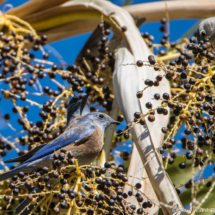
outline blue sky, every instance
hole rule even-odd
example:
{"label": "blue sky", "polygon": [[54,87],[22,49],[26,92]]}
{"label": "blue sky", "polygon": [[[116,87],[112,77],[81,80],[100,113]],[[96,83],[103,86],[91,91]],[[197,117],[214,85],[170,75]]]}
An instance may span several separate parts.
{"label": "blue sky", "polygon": [[[81,49],[87,39],[90,35],[90,33],[80,35],[76,36],[52,43],[46,46],[45,49],[47,52],[51,52],[56,54],[64,59],[66,63],[72,65],[77,55]],[[190,28],[195,25],[198,21],[197,19],[192,19],[188,20],[176,20],[170,21],[170,41],[175,41],[185,34]],[[162,38],[162,34],[159,30],[160,22],[155,22],[153,23],[145,23],[141,26],[140,31],[143,32],[147,32],[155,37],[155,43],[159,43]],[[10,100],[6,101],[1,101],[0,106],[0,111],[3,115],[7,113],[11,113],[12,106]],[[38,114],[39,112],[36,107],[32,106],[29,111],[28,118],[31,121],[35,122],[40,119]],[[9,128],[1,118],[0,120],[0,132],[6,137],[14,133]],[[5,4],[12,5],[16,7],[27,1],[24,0],[7,0],[0,10],[6,10],[9,8],[4,6]],[[43,104],[47,99],[47,97],[41,97],[29,96],[28,98],[38,102],[38,103]],[[17,122],[18,115],[11,118],[10,123],[14,125],[14,126],[18,131],[22,128]],[[58,89],[53,83],[46,79],[45,79],[41,81],[42,86],[48,85],[53,86],[54,89]],[[125,0],[112,0],[112,2],[120,6],[124,4]],[[57,63],[60,63],[59,60],[50,53],[50,60]],[[130,3],[135,4],[149,2],[153,1],[148,1],[134,0]],[[29,105],[27,102],[17,102],[22,106]],[[14,153],[10,153],[6,158],[14,156]],[[0,84],[0,88],[4,88],[4,84]],[[36,54],[37,58],[42,56],[40,54]],[[32,50],[31,53],[35,53]]]}

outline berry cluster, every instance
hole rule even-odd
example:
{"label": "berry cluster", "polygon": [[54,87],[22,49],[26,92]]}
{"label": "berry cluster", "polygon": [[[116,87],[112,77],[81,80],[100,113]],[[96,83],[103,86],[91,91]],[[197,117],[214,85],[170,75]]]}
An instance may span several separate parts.
{"label": "berry cluster", "polygon": [[[49,61],[49,55],[42,49],[48,39],[45,35],[39,36],[30,28],[28,24],[14,17],[16,24],[11,20],[7,20],[3,29],[0,33],[0,63],[1,71],[0,75],[1,89],[1,103],[8,102],[9,106],[3,109],[0,115],[12,131],[10,136],[6,137],[2,134],[0,140],[0,154],[2,158],[15,149],[19,156],[26,154],[30,150],[41,144],[48,143],[66,130],[66,115],[70,97],[75,93],[87,92],[90,96],[91,111],[111,112],[114,96],[112,82],[115,61],[113,52],[108,45],[109,36],[111,32],[110,27],[107,23],[99,23],[97,30],[101,35],[99,42],[92,50],[88,49],[76,61],[74,65],[61,65]],[[171,93],[166,92],[162,95],[156,93],[153,99],[162,101],[161,106],[155,108],[149,100],[145,105],[149,111],[144,114],[138,112],[134,113],[134,121],[122,130],[118,130],[112,140],[112,150],[120,148],[119,154],[124,164],[129,160],[130,151],[125,150],[131,139],[129,129],[136,124],[156,123],[155,113],[165,115],[171,114],[168,126],[161,129],[165,136],[162,144],[157,151],[163,155],[163,160],[166,164],[173,164],[179,154],[175,152],[178,148],[184,155],[183,159],[179,164],[179,168],[187,170],[190,166],[203,169],[210,164],[215,153],[215,136],[214,132],[215,112],[214,95],[215,75],[213,63],[215,54],[209,42],[200,41],[198,45],[194,36],[190,40],[184,39],[181,44],[169,43],[169,38],[166,19],[162,19],[160,30],[164,33],[160,44],[153,44],[154,37],[146,32],[141,34],[150,49],[159,48],[158,54],[148,56],[148,61],[137,60],[137,67],[150,66],[158,73],[155,80],[145,80],[145,89],[136,93],[137,99],[142,99],[146,88],[157,87],[166,78],[171,84]],[[141,191],[141,182],[133,186],[128,184],[127,165],[120,165],[116,167],[111,162],[106,162],[104,167],[88,165],[80,167],[71,152],[62,149],[59,154],[55,154],[52,168],[45,167],[28,175],[21,171],[11,179],[1,183],[0,196],[5,200],[1,202],[2,211],[8,213],[26,197],[29,204],[34,205],[33,214],[48,210],[47,214],[63,214],[68,212],[72,214],[84,213],[89,215],[94,214],[144,214],[146,208],[151,208],[155,203]],[[190,179],[184,186],[188,189],[200,182],[207,187],[211,187],[212,173],[210,178],[202,182],[203,178],[195,181]],[[33,106],[37,108],[38,120],[34,122],[28,120]],[[19,125],[14,133],[14,127],[10,122],[15,117]],[[51,81],[57,88],[42,84],[43,80]],[[135,197],[137,204],[130,204],[128,199],[131,195]],[[183,136],[180,140],[175,137],[178,132],[184,132]],[[127,193],[123,191],[125,184],[132,188]],[[45,102],[41,105],[38,97],[42,96],[46,98]],[[41,60],[35,57],[39,51],[43,54]],[[121,31],[126,33],[127,27],[122,26]],[[117,120],[123,122],[123,116],[119,115]],[[25,150],[20,151],[20,146],[26,146]],[[161,70],[165,71],[165,75],[158,74]],[[12,115],[7,112],[8,108],[12,110]],[[179,186],[175,190],[180,194]],[[112,153],[108,160],[113,160]],[[6,167],[3,161],[1,161],[2,166]]]}
{"label": "berry cluster", "polygon": [[[49,170],[49,168],[45,167],[26,176],[22,171],[12,177],[12,182],[6,182],[4,184],[7,188],[4,197],[5,202],[12,204],[17,203],[17,198],[21,196],[26,198],[28,202],[28,206],[34,205],[32,212],[37,213],[47,210],[50,214],[52,210],[56,214],[62,213],[66,210],[71,210],[74,214],[81,213],[86,213],[90,215],[95,213],[102,214],[116,214],[120,213],[131,214],[135,213],[139,214],[143,214],[145,208],[149,208],[153,206],[152,202],[140,192],[141,184],[137,183],[131,190],[125,193],[123,189],[128,180],[127,176],[124,173],[124,166],[121,165],[117,167],[112,166],[110,162],[106,162],[103,168],[96,166],[79,167],[77,161],[73,158],[72,154],[64,149],[62,149],[60,153],[54,155],[55,157],[53,164],[55,170]],[[135,205],[127,203],[126,200],[130,196],[134,196],[141,207],[137,209]],[[110,175],[110,177],[106,177],[107,171]],[[30,194],[24,195],[22,194],[26,192]]]}

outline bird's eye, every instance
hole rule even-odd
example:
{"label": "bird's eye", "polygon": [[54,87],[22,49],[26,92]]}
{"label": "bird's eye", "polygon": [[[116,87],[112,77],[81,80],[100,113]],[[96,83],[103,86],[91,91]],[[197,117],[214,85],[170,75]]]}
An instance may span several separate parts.
{"label": "bird's eye", "polygon": [[201,36],[204,37],[206,36],[206,32],[205,31],[201,31]]}
{"label": "bird's eye", "polygon": [[101,118],[104,118],[104,115],[101,114],[100,113],[99,118],[103,119]]}

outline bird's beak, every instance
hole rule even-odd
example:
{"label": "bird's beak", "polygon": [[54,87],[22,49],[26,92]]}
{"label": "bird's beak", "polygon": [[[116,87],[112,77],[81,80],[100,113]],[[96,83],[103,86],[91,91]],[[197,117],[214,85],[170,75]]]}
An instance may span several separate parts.
{"label": "bird's beak", "polygon": [[117,121],[112,121],[111,124],[121,125],[120,124],[122,123]]}

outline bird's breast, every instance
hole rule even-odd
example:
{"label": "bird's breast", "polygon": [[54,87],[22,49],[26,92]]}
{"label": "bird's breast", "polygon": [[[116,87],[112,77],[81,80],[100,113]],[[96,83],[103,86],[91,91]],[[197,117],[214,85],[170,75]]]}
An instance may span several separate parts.
{"label": "bird's breast", "polygon": [[78,159],[79,166],[80,165],[86,165],[92,163],[97,156],[98,156],[101,151],[103,147],[103,136],[102,132],[100,128],[96,126],[93,127],[95,127],[95,131],[91,134],[89,135],[80,142],[72,144],[69,145],[65,147],[67,151],[71,151],[74,155],[75,158]]}

